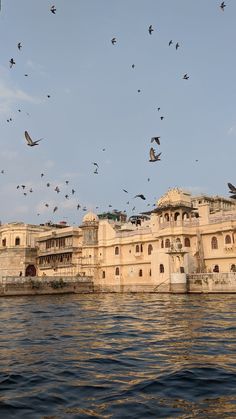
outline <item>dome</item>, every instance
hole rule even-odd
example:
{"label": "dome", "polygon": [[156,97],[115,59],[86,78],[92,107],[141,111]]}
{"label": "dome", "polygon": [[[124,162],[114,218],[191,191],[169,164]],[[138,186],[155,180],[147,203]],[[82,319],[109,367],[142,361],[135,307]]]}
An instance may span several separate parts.
{"label": "dome", "polygon": [[83,218],[83,223],[92,222],[97,222],[99,221],[98,217],[95,213],[91,212],[88,212]]}

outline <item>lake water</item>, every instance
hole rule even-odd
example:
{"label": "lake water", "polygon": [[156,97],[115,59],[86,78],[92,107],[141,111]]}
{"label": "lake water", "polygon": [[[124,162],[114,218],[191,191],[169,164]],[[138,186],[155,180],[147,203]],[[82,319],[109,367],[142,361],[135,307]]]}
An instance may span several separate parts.
{"label": "lake water", "polygon": [[50,296],[6,298],[0,300],[0,418],[8,419],[104,418],[232,418],[236,418],[236,295],[191,295],[117,294],[91,295],[80,295]]}

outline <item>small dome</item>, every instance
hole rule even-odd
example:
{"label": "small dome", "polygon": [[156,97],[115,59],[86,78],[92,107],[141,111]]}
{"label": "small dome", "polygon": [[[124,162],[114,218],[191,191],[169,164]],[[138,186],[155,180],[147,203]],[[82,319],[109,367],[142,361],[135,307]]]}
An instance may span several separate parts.
{"label": "small dome", "polygon": [[98,217],[95,213],[91,212],[88,212],[83,218],[83,223],[92,222],[97,222],[99,221]]}

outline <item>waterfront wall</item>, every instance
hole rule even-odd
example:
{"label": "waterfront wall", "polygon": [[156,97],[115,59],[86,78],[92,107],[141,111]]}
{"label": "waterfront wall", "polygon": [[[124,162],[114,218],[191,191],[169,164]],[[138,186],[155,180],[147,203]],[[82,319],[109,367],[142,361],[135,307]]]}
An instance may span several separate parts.
{"label": "waterfront wall", "polygon": [[5,296],[30,295],[58,294],[79,293],[89,293],[93,292],[93,280],[89,277],[22,277],[14,277],[4,276],[0,278],[0,297]]}
{"label": "waterfront wall", "polygon": [[236,272],[228,272],[226,273],[204,273],[187,275],[187,292],[190,293],[236,293]]}
{"label": "waterfront wall", "polygon": [[94,283],[92,277],[64,277],[60,276],[56,277],[14,277],[6,276],[0,277],[0,297],[7,296],[32,295],[82,293],[172,293],[236,293],[236,273],[204,273],[187,275],[185,289],[183,289],[182,284],[172,278],[157,285],[148,283],[130,283],[125,284],[123,280],[112,284]]}

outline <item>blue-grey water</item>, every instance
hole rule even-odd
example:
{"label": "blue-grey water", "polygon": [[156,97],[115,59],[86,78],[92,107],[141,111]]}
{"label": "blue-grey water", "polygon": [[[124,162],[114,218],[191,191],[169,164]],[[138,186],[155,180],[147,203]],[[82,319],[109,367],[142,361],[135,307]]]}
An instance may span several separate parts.
{"label": "blue-grey water", "polygon": [[73,295],[6,298],[0,301],[0,418],[13,419],[99,418],[236,418],[236,295],[203,295],[101,294],[97,295]]}

